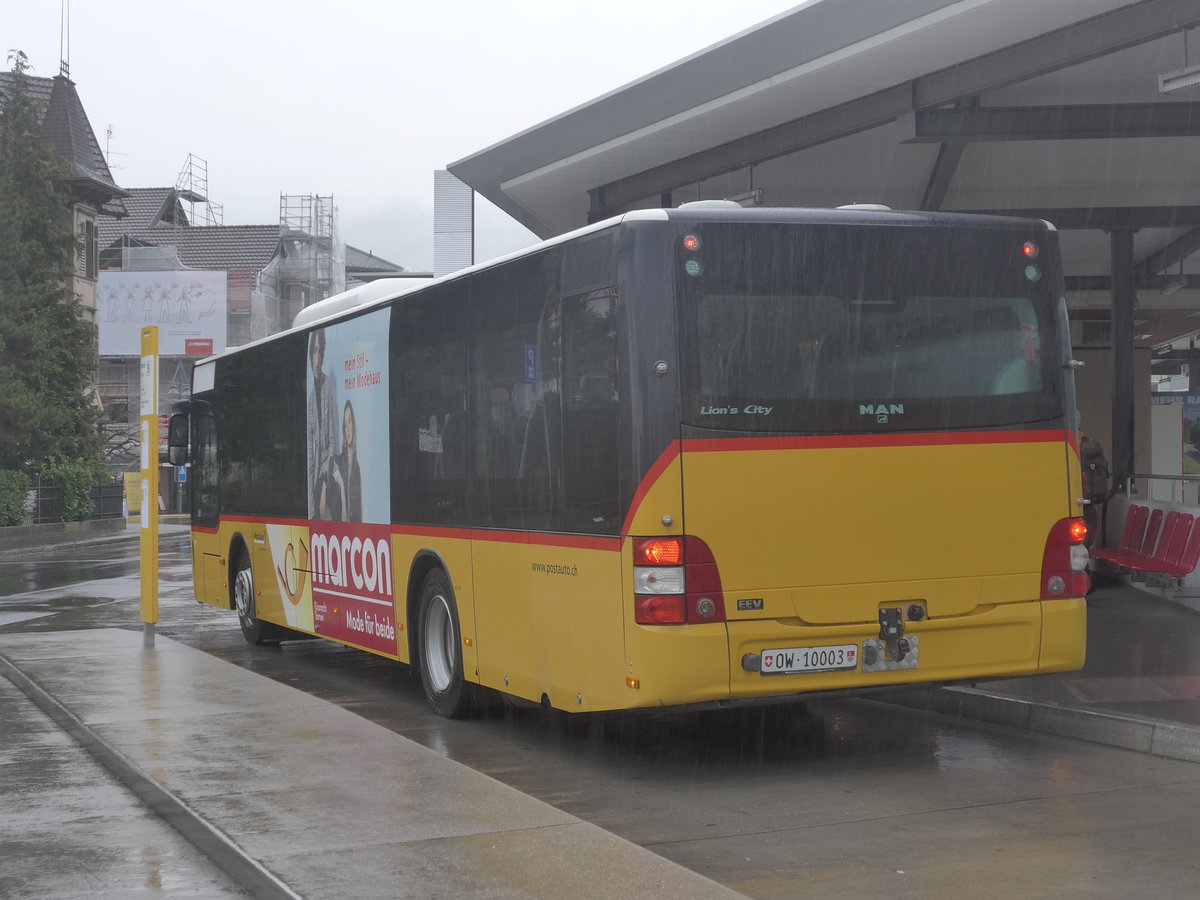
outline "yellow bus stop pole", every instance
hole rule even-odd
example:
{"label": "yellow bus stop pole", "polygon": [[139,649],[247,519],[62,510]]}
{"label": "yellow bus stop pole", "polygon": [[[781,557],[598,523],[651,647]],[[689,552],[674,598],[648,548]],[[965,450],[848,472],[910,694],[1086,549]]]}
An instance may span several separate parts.
{"label": "yellow bus stop pole", "polygon": [[141,602],[140,607],[145,647],[154,647],[155,627],[158,620],[158,483],[158,327],[148,326],[141,330],[141,396],[140,403],[141,457],[140,566]]}

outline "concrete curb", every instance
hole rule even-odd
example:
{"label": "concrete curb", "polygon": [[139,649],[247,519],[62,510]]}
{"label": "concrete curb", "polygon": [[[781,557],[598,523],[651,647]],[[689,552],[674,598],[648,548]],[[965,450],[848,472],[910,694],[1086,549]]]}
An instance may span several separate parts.
{"label": "concrete curb", "polygon": [[991,693],[977,688],[933,686],[887,695],[887,700],[902,705],[948,715],[1097,743],[1183,761],[1200,762],[1200,728],[1134,716],[1061,706]]}
{"label": "concrete curb", "polygon": [[234,842],[111,746],[2,654],[0,654],[0,675],[8,680],[130,791],[208,858],[236,884],[253,897],[286,900],[298,900],[299,896],[272,873],[247,854]]}
{"label": "concrete curb", "polygon": [[0,527],[0,553],[34,547],[41,547],[51,544],[57,545],[85,540],[106,534],[124,531],[130,521],[123,517],[86,520],[81,522],[63,522],[17,526]]}

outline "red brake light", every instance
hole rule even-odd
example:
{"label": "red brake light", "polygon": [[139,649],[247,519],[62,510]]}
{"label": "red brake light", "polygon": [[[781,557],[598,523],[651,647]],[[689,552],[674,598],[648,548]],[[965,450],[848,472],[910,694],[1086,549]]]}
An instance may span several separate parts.
{"label": "red brake light", "polygon": [[693,536],[681,538],[644,538],[634,540],[635,621],[640,624],[682,624],[726,621],[720,574],[711,550],[703,540]]}
{"label": "red brake light", "polygon": [[682,624],[686,622],[686,604],[684,595],[655,595],[643,596],[639,595],[635,599],[635,621],[641,624]]}
{"label": "red brake light", "polygon": [[683,559],[683,551],[682,540],[675,538],[666,539],[651,539],[638,541],[635,545],[635,565],[675,566],[680,565]]}
{"label": "red brake light", "polygon": [[1088,527],[1084,519],[1071,519],[1068,528],[1071,543],[1076,544],[1081,544],[1085,542],[1088,534]]}
{"label": "red brake light", "polygon": [[1082,543],[1087,537],[1087,525],[1082,519],[1065,518],[1058,521],[1050,530],[1045,546],[1041,576],[1040,599],[1055,599],[1067,597],[1083,597],[1091,587],[1091,581],[1086,569],[1089,556]]}

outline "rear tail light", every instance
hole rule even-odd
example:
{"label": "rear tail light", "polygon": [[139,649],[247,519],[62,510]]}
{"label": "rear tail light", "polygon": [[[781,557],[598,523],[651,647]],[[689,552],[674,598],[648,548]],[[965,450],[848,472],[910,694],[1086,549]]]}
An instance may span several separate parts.
{"label": "rear tail light", "polygon": [[1088,531],[1086,523],[1081,518],[1067,518],[1059,521],[1053,526],[1046,541],[1041,576],[1041,599],[1054,599],[1062,597],[1083,597],[1092,586],[1086,570],[1090,555],[1084,545]]}
{"label": "rear tail light", "polygon": [[724,602],[719,572],[710,548],[701,540],[693,536],[667,538],[634,539],[634,573],[635,621],[640,624],[680,624],[725,621]]}

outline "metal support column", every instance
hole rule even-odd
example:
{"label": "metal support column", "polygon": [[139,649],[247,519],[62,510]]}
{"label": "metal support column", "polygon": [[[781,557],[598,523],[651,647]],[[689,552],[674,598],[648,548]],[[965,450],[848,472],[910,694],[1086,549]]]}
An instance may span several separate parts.
{"label": "metal support column", "polygon": [[1111,256],[1111,275],[1112,433],[1111,462],[1113,486],[1123,486],[1134,472],[1134,314],[1136,302],[1133,229],[1119,228],[1110,232]]}

